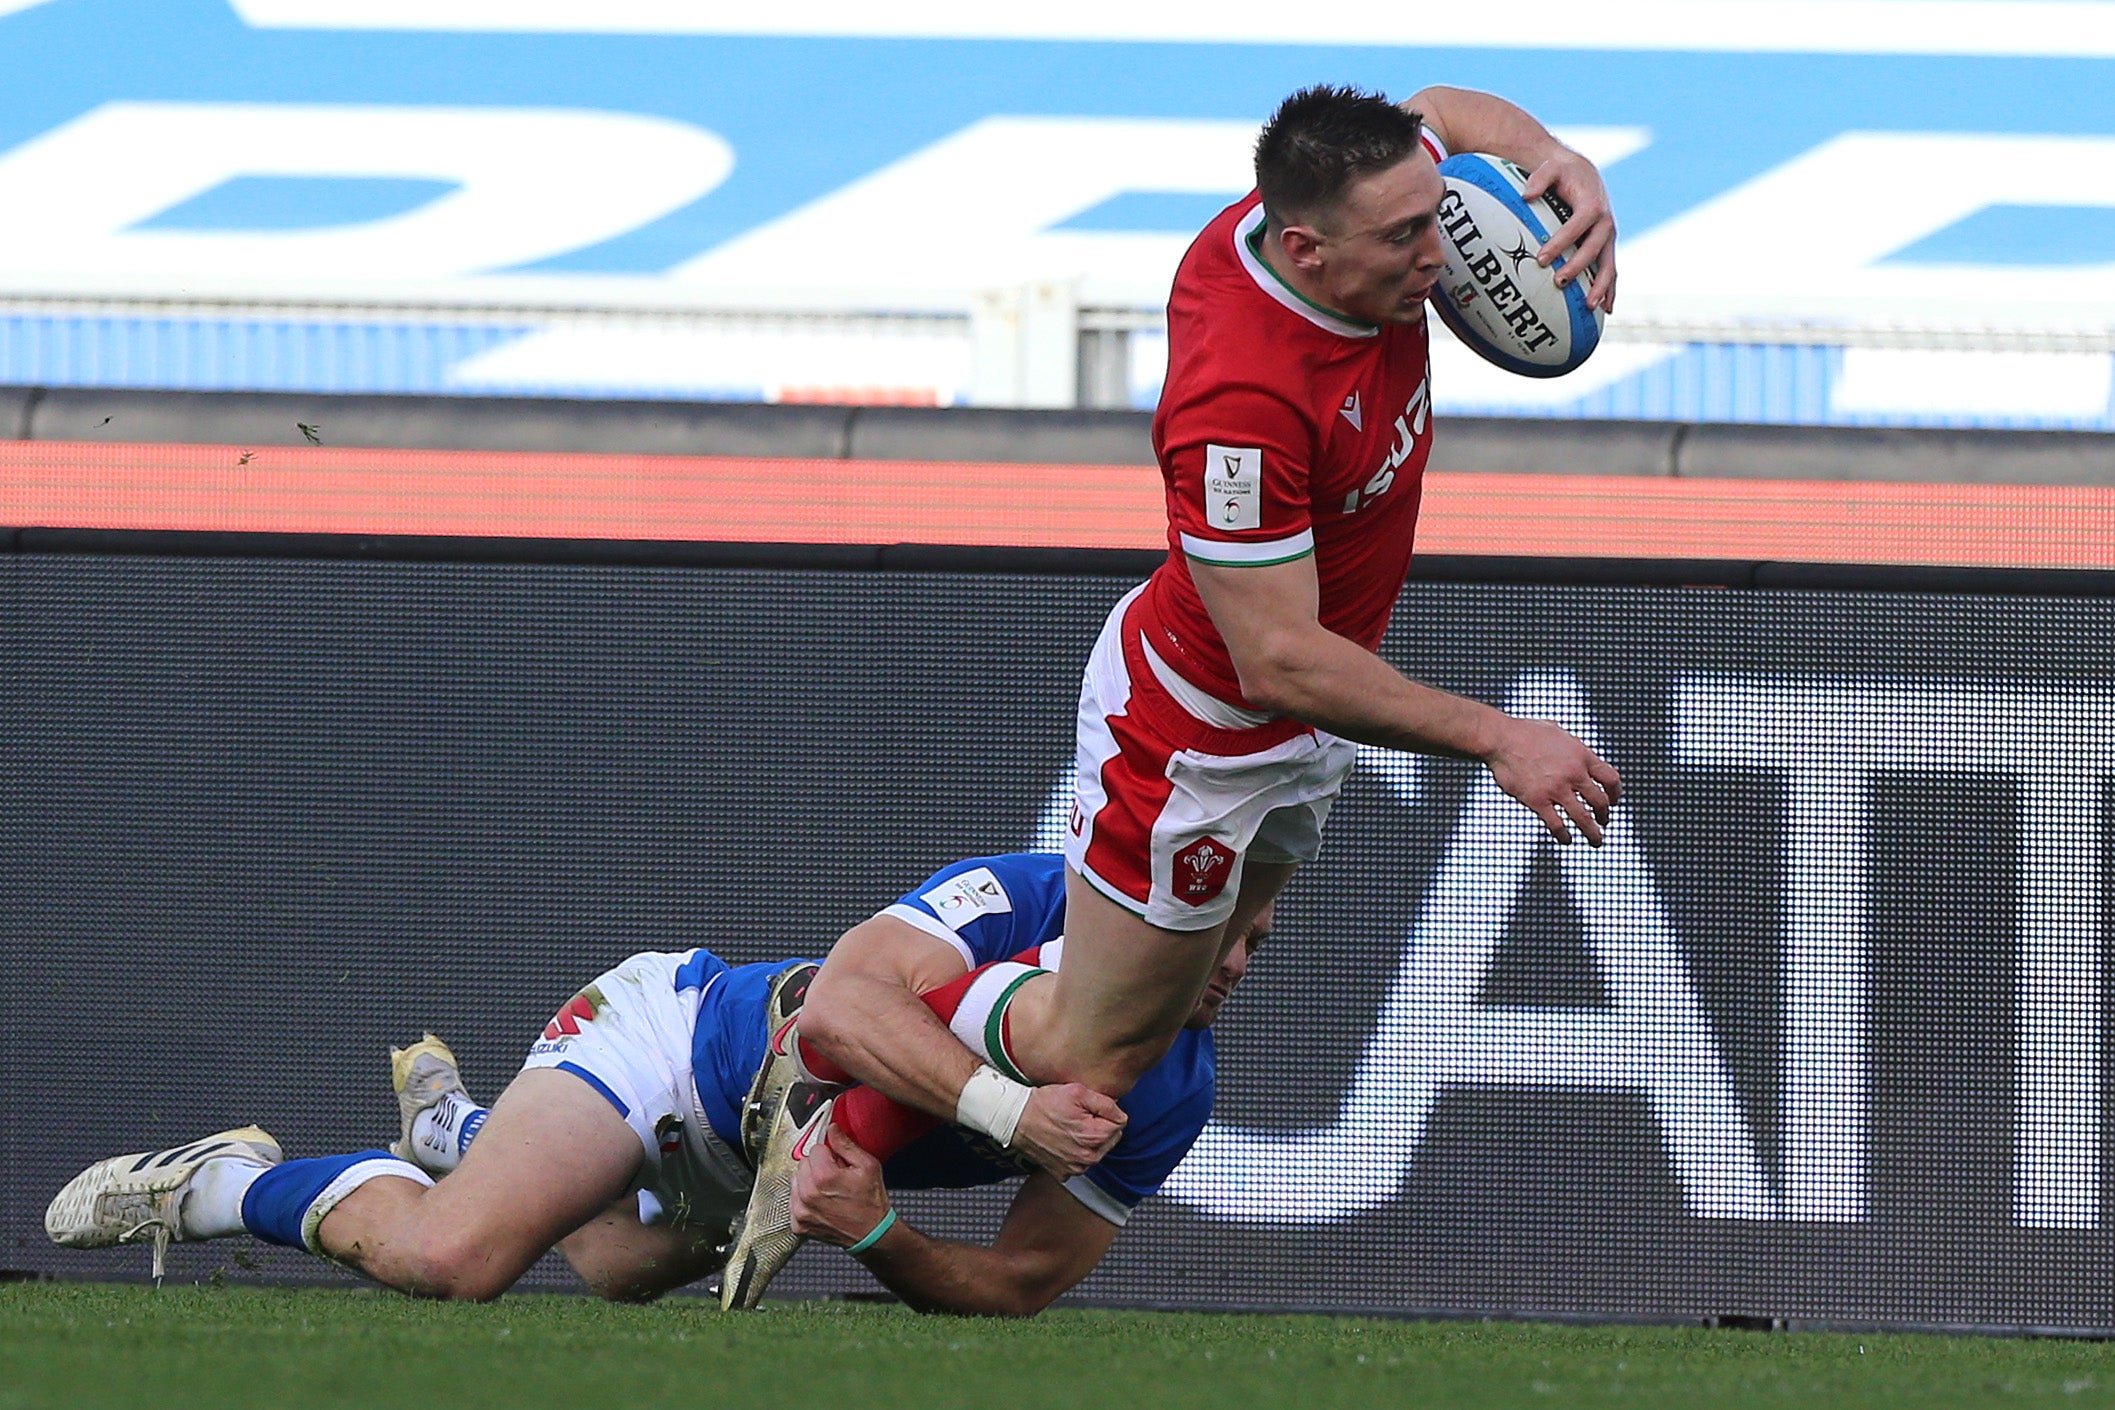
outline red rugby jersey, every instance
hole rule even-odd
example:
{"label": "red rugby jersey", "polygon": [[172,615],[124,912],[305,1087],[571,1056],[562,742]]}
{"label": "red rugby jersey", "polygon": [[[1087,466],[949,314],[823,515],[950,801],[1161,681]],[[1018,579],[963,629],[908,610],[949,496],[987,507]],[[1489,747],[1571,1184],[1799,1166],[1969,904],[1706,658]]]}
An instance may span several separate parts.
{"label": "red rugby jersey", "polygon": [[1258,254],[1265,215],[1254,193],[1213,219],[1189,249],[1175,277],[1168,310],[1169,368],[1152,430],[1168,502],[1170,558],[1151,578],[1137,608],[1147,639],[1182,677],[1223,701],[1249,708],[1226,648],[1199,597],[1187,561],[1260,566],[1314,554],[1319,581],[1321,624],[1370,650],[1378,647],[1410,565],[1423,471],[1431,445],[1427,324],[1371,325],[1350,321],[1310,303],[1279,279]]}

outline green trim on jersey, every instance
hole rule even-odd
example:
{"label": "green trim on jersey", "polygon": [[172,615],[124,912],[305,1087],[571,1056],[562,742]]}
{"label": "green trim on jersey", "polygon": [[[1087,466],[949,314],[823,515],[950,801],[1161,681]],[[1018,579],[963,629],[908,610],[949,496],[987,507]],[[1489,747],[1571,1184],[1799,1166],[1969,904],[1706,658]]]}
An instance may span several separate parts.
{"label": "green trim on jersey", "polygon": [[1031,979],[1050,972],[1042,969],[1034,969],[1014,980],[1004,989],[987,1016],[984,1035],[986,1052],[993,1064],[1010,1080],[1034,1086],[1031,1079],[1020,1071],[1004,1045],[1003,1028],[1005,1011],[1016,991]]}
{"label": "green trim on jersey", "polygon": [[1222,560],[1209,558],[1184,550],[1184,556],[1193,561],[1216,567],[1247,568],[1278,565],[1313,556],[1315,549],[1311,546],[1283,557],[1264,560]]}
{"label": "green trim on jersey", "polygon": [[1248,233],[1246,241],[1257,262],[1283,289],[1308,307],[1323,315],[1349,325],[1372,332],[1379,332],[1381,325],[1361,320],[1322,305],[1309,298],[1287,281],[1264,256],[1262,240],[1268,225],[1267,214],[1265,220]]}

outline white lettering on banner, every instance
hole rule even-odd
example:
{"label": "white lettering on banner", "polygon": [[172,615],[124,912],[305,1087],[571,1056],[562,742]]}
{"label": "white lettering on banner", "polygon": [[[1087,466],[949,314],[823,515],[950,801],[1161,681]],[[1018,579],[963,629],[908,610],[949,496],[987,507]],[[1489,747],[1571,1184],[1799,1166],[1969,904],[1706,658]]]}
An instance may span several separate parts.
{"label": "white lettering on banner", "polygon": [[[690,284],[842,287],[945,302],[969,291],[1047,279],[1085,278],[1081,298],[1159,305],[1195,230],[1169,232],[1065,231],[1050,228],[1127,191],[1185,192],[1234,200],[1252,187],[1255,122],[1130,118],[996,116],[984,119],[681,265],[670,276]],[[1555,134],[1604,166],[1647,145],[1650,133],[1636,127],[1559,127]],[[945,242],[931,239],[934,228],[948,231]]]}
{"label": "white lettering on banner", "polygon": [[2115,770],[2115,692],[2055,692],[1934,682],[1910,686],[1808,680],[1700,677],[1681,682],[1673,704],[1676,760],[1690,766],[1761,768],[1785,774],[1790,792],[1784,1069],[1787,1218],[1856,1218],[1864,1213],[1868,1028],[1865,917],[1870,844],[1864,799],[1870,775],[1883,769],[1966,773],[2015,779],[2020,785],[2020,822],[2014,1219],[2026,1227],[2091,1229],[2099,1226],[2101,1147],[2100,781]]}
{"label": "white lettering on banner", "polygon": [[[620,235],[694,201],[720,184],[733,167],[732,149],[714,133],[668,118],[584,110],[114,101],[0,156],[0,211],[37,212],[36,218],[0,221],[0,266],[21,272],[87,275],[442,277],[494,270],[554,256]],[[445,180],[461,188],[416,209],[386,218],[315,230],[211,231],[132,229],[135,224],[239,176],[412,177]]]}
{"label": "white lettering on banner", "polygon": [[1820,1222],[1853,1222],[1866,1218],[1869,1208],[1867,896],[1864,847],[1866,795],[1862,778],[1829,756],[1803,758],[1786,779],[1785,951],[1782,963],[1780,1150],[1784,1218]]}
{"label": "white lettering on banner", "polygon": [[[2019,200],[2084,207],[2115,207],[2115,137],[1848,132],[1627,241],[1622,258],[1627,297],[1721,298],[1734,307],[1768,306],[1774,301],[1892,300],[1912,309],[1951,299],[1972,299],[1985,308],[2018,301],[2066,309],[2115,300],[2115,262],[2034,267],[1993,262],[1959,267],[1878,264],[1885,258],[2018,192],[2037,193]],[[1722,250],[1746,231],[1780,227],[1772,258],[1732,293],[1724,280]],[[2004,172],[2004,182],[1925,182],[1909,201],[1885,173],[1941,171]],[[1785,223],[1784,211],[1827,213],[1825,217]]]}
{"label": "white lettering on banner", "polygon": [[[1781,774],[1786,790],[1778,1193],[1773,1195],[1626,813],[1618,812],[1606,848],[1555,852],[1612,1009],[1493,1008],[1475,1002],[1542,839],[1538,823],[1480,776],[1458,821],[1334,1126],[1282,1135],[1211,1124],[1166,1189],[1214,1217],[1303,1226],[1342,1218],[1393,1200],[1419,1148],[1436,1093],[1448,1085],[1593,1087],[1644,1092],[1693,1215],[1849,1223],[1870,1217],[1870,777],[1880,771],[1956,772],[2018,780],[2020,813],[2014,1220],[2025,1228],[2099,1228],[2102,1145],[2101,786],[2115,770],[2115,691],[2050,692],[1956,683],[1896,684],[1713,676],[1682,680],[1669,703],[1675,762],[1689,768],[1745,768]],[[1558,675],[1521,678],[1506,708],[1556,719],[1591,742],[1596,734],[1576,682]],[[1422,761],[1367,747],[1360,761],[1408,806],[1424,797]],[[1052,792],[1036,844],[1058,851],[1072,798],[1069,773]]]}
{"label": "white lettering on banner", "polygon": [[[1298,1226],[1341,1219],[1396,1198],[1439,1093],[1451,1086],[1543,1086],[1639,1092],[1655,1117],[1690,1214],[1702,1217],[1768,1219],[1777,1207],[1725,1063],[1698,1004],[1687,966],[1626,813],[1617,812],[1602,849],[1554,848],[1563,884],[1577,909],[1610,1002],[1604,1009],[1495,1007],[1477,1000],[1536,857],[1550,845],[1537,819],[1506,797],[1486,772],[1475,781],[1334,1126],[1282,1135],[1212,1123],[1167,1184],[1168,1192],[1213,1216]],[[1523,675],[1505,705],[1513,713],[1555,719],[1591,743],[1597,736],[1582,689],[1570,674]]]}
{"label": "white lettering on banner", "polygon": [[[689,283],[828,284],[947,293],[1091,273],[1104,294],[1165,301],[1169,279],[1195,232],[1146,233],[1052,230],[1048,228],[1131,189],[1221,194],[1230,202],[1253,184],[1251,165],[1256,122],[1155,119],[991,117],[974,124],[676,268],[670,276]],[[945,242],[931,239],[934,228],[949,231]]]}

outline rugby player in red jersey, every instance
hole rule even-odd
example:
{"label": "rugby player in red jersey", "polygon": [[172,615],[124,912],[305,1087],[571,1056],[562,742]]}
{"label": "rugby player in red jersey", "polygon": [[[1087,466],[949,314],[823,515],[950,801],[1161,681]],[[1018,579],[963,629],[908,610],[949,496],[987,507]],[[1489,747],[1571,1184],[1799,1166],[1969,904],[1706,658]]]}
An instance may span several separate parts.
{"label": "rugby player in red jersey", "polygon": [[[1529,196],[1555,189],[1575,213],[1537,256],[1545,265],[1576,244],[1558,279],[1599,264],[1589,300],[1611,309],[1615,286],[1612,214],[1598,171],[1516,106],[1486,94],[1430,87],[1400,106],[1358,90],[1320,87],[1291,95],[1260,133],[1256,191],[1211,221],[1182,260],[1168,304],[1169,368],[1153,429],[1170,518],[1168,562],[1113,610],[1087,665],[1078,716],[1077,801],[1068,842],[1067,962],[1061,975],[973,974],[899,1007],[888,1025],[853,1029],[841,988],[857,981],[834,957],[815,983],[792,1054],[817,1074],[873,1081],[797,1124],[781,1112],[761,1152],[758,1189],[729,1265],[732,1283],[755,1294],[789,1252],[782,1190],[797,1177],[789,1155],[825,1121],[881,1158],[941,1117],[1006,1140],[1031,1084],[1072,1084],[1077,1147],[1063,1163],[1090,1162],[1116,1138],[1119,1098],[1167,1049],[1226,948],[1302,863],[1317,856],[1322,826],[1362,743],[1478,761],[1563,844],[1577,832],[1596,846],[1622,787],[1617,772],[1567,731],[1407,680],[1375,654],[1408,571],[1431,424],[1426,302],[1443,268],[1436,161],[1450,150],[1494,152],[1530,171]],[[889,1055],[930,1050],[950,1028],[980,1056],[945,1092],[900,1081]]]}

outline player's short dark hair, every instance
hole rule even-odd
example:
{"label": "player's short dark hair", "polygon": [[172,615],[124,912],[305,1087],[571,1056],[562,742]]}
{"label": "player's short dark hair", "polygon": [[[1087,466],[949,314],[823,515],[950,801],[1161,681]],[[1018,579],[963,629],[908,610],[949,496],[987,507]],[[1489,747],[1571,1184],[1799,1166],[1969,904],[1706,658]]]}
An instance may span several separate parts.
{"label": "player's short dark hair", "polygon": [[1355,179],[1393,166],[1418,150],[1423,126],[1421,115],[1401,108],[1382,95],[1347,86],[1316,85],[1299,90],[1287,98],[1261,130],[1255,148],[1256,182],[1266,214],[1275,228],[1316,217],[1335,207]]}

